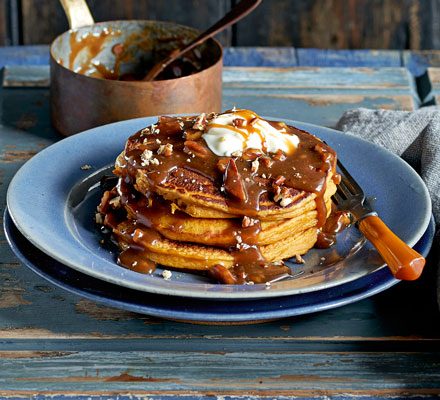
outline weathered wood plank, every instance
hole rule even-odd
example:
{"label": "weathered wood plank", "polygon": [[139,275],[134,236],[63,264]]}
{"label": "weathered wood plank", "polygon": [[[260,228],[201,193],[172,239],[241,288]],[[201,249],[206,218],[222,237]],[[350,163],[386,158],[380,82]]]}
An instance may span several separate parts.
{"label": "weathered wood plank", "polygon": [[0,46],[2,46],[9,45],[8,28],[8,21],[7,10],[8,4],[6,0],[0,0]]}
{"label": "weathered wood plank", "polygon": [[44,65],[40,66],[34,65],[30,67],[26,66],[21,66],[5,67],[3,73],[3,87],[49,87],[50,83],[50,73],[49,66]]}
{"label": "weathered wood plank", "polygon": [[[288,67],[294,66],[347,67],[398,67],[405,66],[414,75],[418,76],[424,73],[429,66],[440,66],[440,52],[434,50],[424,51],[406,51],[362,50],[332,50],[310,49],[276,48],[261,47],[256,48],[225,47],[224,62],[225,66],[265,66]],[[0,47],[0,68],[6,65],[47,65],[49,60],[49,47],[45,45],[33,45],[31,46],[22,46]]]}
{"label": "weathered wood plank", "polygon": [[359,107],[397,109],[410,110],[417,107],[417,97],[411,77],[404,68],[386,68],[382,69],[366,68],[309,68],[305,67],[291,68],[246,68],[232,67],[225,69],[223,77],[224,85],[224,99],[223,103],[225,110],[234,106],[250,108],[262,114],[281,118],[286,117],[328,126],[334,126],[342,113],[348,109]]}
{"label": "weathered wood plank", "polygon": [[376,109],[380,108],[389,109],[411,110],[414,109],[414,101],[413,97],[408,95],[394,96],[342,95],[344,94],[327,95],[323,94],[282,96],[278,95],[263,95],[244,93],[240,89],[234,92],[226,88],[224,92],[223,103],[223,109],[230,109],[235,106],[252,109],[263,115],[282,118],[288,118],[330,127],[334,127],[342,114],[346,111],[350,109],[361,107]]}
{"label": "weathered wood plank", "polygon": [[2,371],[0,378],[0,395],[16,391],[27,392],[43,390],[60,393],[96,391],[107,394],[117,391],[143,390],[158,393],[185,393],[200,394],[215,393],[219,395],[237,394],[258,395],[292,395],[361,394],[377,395],[432,394],[440,394],[440,353],[396,353],[392,354],[374,353],[308,353],[301,352],[265,353],[260,354],[243,352],[234,353],[186,352],[123,352],[44,352],[40,354],[21,355],[17,353],[5,354],[1,357]]}
{"label": "weathered wood plank", "polygon": [[283,68],[232,67],[226,68],[223,77],[224,83],[228,85],[239,84],[245,87],[264,86],[268,86],[276,88],[281,88],[285,87],[306,90],[318,88],[327,89],[355,89],[394,90],[403,90],[406,94],[412,90],[411,78],[407,71],[402,68],[315,68],[311,67]]}
{"label": "weathered wood plank", "polygon": [[6,65],[49,65],[49,47],[45,45],[34,45],[32,46],[20,46],[0,47],[0,68],[2,68]]}
{"label": "weathered wood plank", "polygon": [[296,53],[296,49],[289,47],[273,47],[269,48],[265,47],[226,47],[224,50],[224,66],[247,66],[252,67],[265,66],[288,67],[299,66]]}
{"label": "weathered wood plank", "polygon": [[[350,108],[360,107],[412,110],[417,107],[417,95],[411,78],[408,72],[402,68],[319,68],[301,67],[285,68],[263,67],[226,67],[223,74],[224,88],[223,108],[228,109],[234,106],[250,108],[262,114],[283,118],[287,117],[328,126],[333,126],[343,112]],[[19,82],[28,72],[29,67],[10,67],[5,68],[4,84],[14,86],[27,85],[30,82]],[[38,67],[34,73],[44,87],[44,67]]]}
{"label": "weathered wood plank", "polygon": [[[135,19],[169,20],[200,29],[206,29],[223,15],[229,7],[229,0],[210,0],[201,2],[196,0],[182,2],[178,0],[170,0],[166,2],[160,2],[152,0],[137,1],[129,0],[120,1],[106,0],[94,1],[87,1],[96,22],[112,20]],[[22,0],[23,34],[23,44],[49,44],[57,36],[68,29],[68,24],[63,10],[59,2],[35,0]],[[226,30],[218,37],[225,46],[231,42],[230,30]]]}
{"label": "weathered wood plank", "polygon": [[407,29],[411,13],[414,13],[413,3],[421,4],[423,2],[390,0],[381,1],[367,0],[348,2],[341,0],[322,0],[306,1],[272,0],[265,2],[243,22],[238,23],[237,34],[237,44],[241,46],[284,46],[328,48],[369,48],[384,49],[389,48],[402,49],[406,48],[411,33]]}
{"label": "weathered wood plank", "polygon": [[404,51],[402,54],[403,63],[406,68],[408,68],[411,73],[416,76],[419,76],[426,72],[429,67],[440,67],[440,51],[432,50],[428,50],[424,51]]}
{"label": "weathered wood plank", "polygon": [[[294,2],[286,0],[266,0],[251,16],[239,23],[233,40],[231,30],[221,35],[221,42],[244,46],[285,46],[351,49],[367,48],[400,49],[440,49],[440,29],[436,21],[439,13],[439,5],[437,0],[387,0],[382,2],[374,0],[361,0],[347,3],[342,0],[303,0]],[[185,2],[174,1],[159,2],[151,0],[135,1],[102,1],[90,0],[89,5],[97,21],[116,19],[132,19],[137,18],[170,20],[204,29],[228,9],[234,1],[228,0],[201,2],[197,1]],[[50,43],[53,38],[67,29],[67,23],[62,10],[58,3],[47,0],[22,0],[22,19],[24,43]],[[6,8],[9,2],[5,0],[1,0],[3,19],[7,24]],[[0,30],[5,31],[4,24],[0,24]]]}
{"label": "weathered wood plank", "polygon": [[340,50],[305,48],[298,48],[297,50],[298,66],[341,67],[402,67],[401,52],[397,50]]}

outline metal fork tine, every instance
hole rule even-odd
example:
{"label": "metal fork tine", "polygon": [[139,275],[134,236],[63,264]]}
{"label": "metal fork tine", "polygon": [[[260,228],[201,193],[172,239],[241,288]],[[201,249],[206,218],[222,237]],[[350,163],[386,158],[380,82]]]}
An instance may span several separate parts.
{"label": "metal fork tine", "polygon": [[359,192],[355,190],[355,189],[351,183],[351,181],[343,174],[341,174],[341,181],[339,185],[339,186],[344,193],[346,193],[347,196],[352,195],[358,194]]}
{"label": "metal fork tine", "polygon": [[334,202],[337,204],[341,204],[344,200],[338,191],[336,191],[336,192],[333,196]]}
{"label": "metal fork tine", "polygon": [[337,164],[342,174],[341,175],[342,181],[349,190],[354,194],[364,193],[363,192],[363,190],[351,175],[342,164],[338,159]]}
{"label": "metal fork tine", "polygon": [[338,186],[338,191],[346,198],[348,198],[352,196],[353,194],[351,190],[347,187],[346,182],[346,178],[345,180],[343,176],[342,177],[341,181]]}

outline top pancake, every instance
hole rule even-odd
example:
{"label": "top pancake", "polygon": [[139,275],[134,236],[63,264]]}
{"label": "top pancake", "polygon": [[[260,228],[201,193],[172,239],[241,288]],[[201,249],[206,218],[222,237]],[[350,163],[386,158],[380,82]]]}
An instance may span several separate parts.
{"label": "top pancake", "polygon": [[[299,146],[291,155],[244,152],[233,157],[218,157],[209,149],[201,135],[207,130],[206,126],[195,128],[198,116],[180,118],[164,117],[159,118],[158,124],[138,132],[128,139],[124,150],[119,156],[115,165],[115,174],[129,180],[139,192],[145,194],[153,192],[168,200],[176,203],[180,209],[192,216],[200,218],[232,218],[246,215],[265,220],[290,218],[301,213],[301,209],[312,202],[316,203],[316,209],[321,208],[321,225],[325,215],[325,203],[336,191],[335,178],[336,155],[332,149],[310,133],[276,122],[270,122],[276,127],[281,127],[300,138]],[[172,151],[166,152],[166,146]]]}

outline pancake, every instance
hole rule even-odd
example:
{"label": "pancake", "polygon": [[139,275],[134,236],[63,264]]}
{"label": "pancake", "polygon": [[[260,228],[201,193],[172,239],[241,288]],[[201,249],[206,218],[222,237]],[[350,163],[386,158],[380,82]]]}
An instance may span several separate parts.
{"label": "pancake", "polygon": [[[200,179],[195,177],[191,171],[183,173],[177,170],[175,174],[183,174],[184,178],[168,180],[165,184],[155,188],[155,192],[170,201],[174,201],[183,210],[190,215],[197,218],[230,218],[249,214],[244,211],[228,205],[226,196],[221,193],[211,193],[206,189],[206,185],[196,187],[188,185],[185,181],[194,180],[200,183]],[[316,194],[303,191],[298,191],[294,189],[289,189],[288,195],[293,201],[284,208],[269,198],[268,194],[264,193],[261,197],[258,210],[250,214],[262,220],[268,220],[290,218],[298,215],[307,204],[312,204],[315,209]],[[151,190],[147,177],[140,171],[136,178],[135,188],[142,193],[146,193]],[[330,173],[326,181],[326,190],[322,197],[327,201],[336,191],[336,186],[333,181],[333,177]]]}
{"label": "pancake", "polygon": [[[298,232],[305,228],[313,227],[317,225],[316,211],[313,202],[308,202],[308,210],[303,208],[302,212],[290,218],[275,220],[255,220],[255,224],[248,234],[243,226],[241,218],[218,219],[206,218],[195,218],[177,209],[173,209],[172,203],[160,201],[159,205],[153,200],[150,207],[139,207],[134,201],[124,204],[129,219],[137,220],[146,226],[152,227],[167,239],[224,247],[233,246],[237,243],[235,233],[240,231],[242,236],[247,234],[247,242],[257,243],[263,245],[274,243]],[[331,200],[326,200],[326,206],[329,214],[331,209]]]}
{"label": "pancake", "polygon": [[[125,221],[118,225],[114,230],[115,235],[119,238],[121,250],[133,251],[133,246],[129,246],[134,242],[137,246],[134,251],[139,258],[145,258],[161,265],[178,269],[205,271],[216,265],[221,265],[227,268],[231,268],[235,265],[236,257],[229,251],[224,249],[211,246],[206,246],[170,240],[163,237],[149,228],[135,227],[131,222]],[[296,255],[305,254],[312,247],[316,240],[317,230],[313,227],[304,230],[293,236],[290,236],[274,244],[260,246],[260,250],[262,255],[268,263],[292,257]]]}
{"label": "pancake", "polygon": [[118,261],[121,265],[139,272],[151,272],[157,263],[172,268],[194,271],[209,271],[223,283],[248,283],[268,281],[278,274],[290,271],[281,264],[284,259],[304,254],[317,243],[321,246],[330,245],[334,237],[323,230],[328,226],[343,226],[337,222],[325,224],[332,210],[331,198],[336,191],[339,177],[336,171],[336,152],[312,134],[280,122],[264,120],[249,110],[233,110],[227,113],[182,117],[159,117],[157,124],[143,129],[128,138],[124,148],[115,161],[114,174],[119,178],[116,187],[105,193],[98,208],[105,225],[111,229],[121,251]]}

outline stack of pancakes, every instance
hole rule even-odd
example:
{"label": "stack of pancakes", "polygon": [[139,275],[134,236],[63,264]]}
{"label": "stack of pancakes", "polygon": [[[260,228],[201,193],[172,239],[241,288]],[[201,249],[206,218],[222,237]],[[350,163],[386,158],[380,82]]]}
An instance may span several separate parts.
{"label": "stack of pancakes", "polygon": [[[105,192],[98,210],[97,220],[111,229],[121,250],[118,261],[121,265],[139,272],[151,272],[157,264],[169,267],[197,271],[215,271],[217,278],[225,283],[263,282],[286,270],[281,260],[306,253],[316,243],[318,230],[324,223],[331,210],[331,196],[336,192],[337,175],[335,171],[336,156],[333,150],[311,134],[278,122],[269,122],[273,127],[299,137],[298,147],[289,155],[280,151],[269,153],[263,149],[246,149],[230,156],[217,156],[209,147],[203,136],[210,127],[217,114],[187,117],[160,117],[157,123],[138,132],[128,139],[124,150],[116,160],[114,174],[119,178],[116,187]],[[246,110],[233,111],[238,117],[251,122],[259,116]]]}

